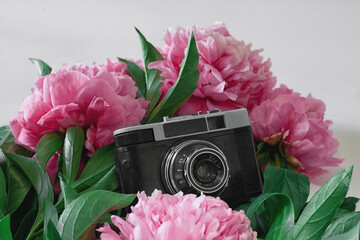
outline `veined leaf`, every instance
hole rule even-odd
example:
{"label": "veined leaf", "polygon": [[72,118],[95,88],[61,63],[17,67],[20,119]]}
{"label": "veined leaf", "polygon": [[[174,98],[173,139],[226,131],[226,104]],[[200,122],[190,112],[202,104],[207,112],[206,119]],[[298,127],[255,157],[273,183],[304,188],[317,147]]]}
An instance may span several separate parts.
{"label": "veined leaf", "polygon": [[116,169],[115,164],[101,179],[84,191],[85,192],[87,192],[95,190],[105,190],[112,191],[118,188],[118,179],[116,173]]}
{"label": "veined leaf", "polygon": [[45,208],[45,201],[47,200],[52,203],[54,198],[52,189],[48,175],[44,173],[38,162],[33,160],[32,158],[29,158],[15,154],[9,153],[5,153],[6,157],[17,166],[28,179],[34,188],[36,192],[38,197],[39,209],[28,238],[30,238],[34,232],[39,226],[43,220]]}
{"label": "veined leaf", "polygon": [[0,240],[12,240],[12,236],[10,228],[10,215],[6,215],[3,219],[0,219]]}
{"label": "veined leaf", "polygon": [[70,203],[65,209],[61,215],[59,221],[57,228],[63,240],[72,239],[95,239],[95,230],[96,224],[103,215],[108,212],[128,206],[134,199],[136,195],[131,195],[121,194],[113,192],[101,190],[95,190],[81,195]]}
{"label": "veined leaf", "polygon": [[25,176],[16,166],[10,165],[7,171],[8,189],[7,202],[5,214],[11,214],[16,211],[21,204],[25,198],[30,189],[31,185],[29,181]]}
{"label": "veined leaf", "polygon": [[114,160],[114,152],[115,146],[112,144],[103,147],[97,150],[89,160],[85,167],[80,176],[72,185],[78,192],[82,192],[87,188],[93,185],[97,182],[115,165]]}
{"label": "veined leaf", "polygon": [[318,190],[307,204],[294,227],[291,230],[287,236],[288,239],[319,239],[333,219],[345,197],[347,193],[350,182],[353,169],[353,166],[340,172],[329,180]]}
{"label": "veined leaf", "polygon": [[310,184],[309,180],[307,176],[302,174],[285,169],[271,166],[272,165],[268,165],[265,170],[264,175],[264,180],[263,193],[283,193],[289,196],[292,201],[294,205],[295,211],[295,216],[297,216],[305,204],[307,200],[309,193],[310,188]]}
{"label": "veined leaf", "polygon": [[62,169],[64,177],[70,185],[75,179],[78,173],[84,142],[84,134],[82,128],[78,126],[74,126],[67,129],[64,142],[63,151],[63,167]]}
{"label": "veined leaf", "polygon": [[196,45],[195,39],[192,33],[189,39],[186,55],[182,63],[178,78],[176,82],[168,91],[164,97],[161,101],[155,108],[152,112],[147,121],[148,123],[160,121],[165,116],[172,116],[177,110],[193,93],[197,87],[197,84],[199,76],[198,66],[199,56]]}
{"label": "veined leaf", "polygon": [[140,97],[145,98],[147,95],[147,88],[146,84],[145,73],[136,63],[120,58],[118,58],[119,61],[125,63],[127,66],[127,70],[131,76],[134,80],[139,91],[138,93],[138,97]]}
{"label": "veined leaf", "polygon": [[44,237],[43,235],[44,240],[62,240],[58,232],[54,223],[50,220],[49,221],[45,227],[44,230]]}
{"label": "veined leaf", "polygon": [[52,68],[43,61],[42,60],[33,58],[29,58],[29,59],[32,63],[36,65],[38,72],[40,77],[50,74],[52,70]]}
{"label": "veined leaf", "polygon": [[267,232],[266,239],[276,239],[280,240],[285,238],[284,237],[293,226],[295,221],[294,208],[293,204],[290,198],[286,194],[280,193],[264,193],[255,199],[251,204],[247,210],[246,214],[251,221],[251,225],[254,230],[256,230],[256,214],[259,208],[263,207],[267,203],[275,204],[277,206],[269,208],[270,224],[269,222],[270,227]]}
{"label": "veined leaf", "polygon": [[75,199],[79,196],[75,189],[74,189],[69,185],[65,182],[63,176],[60,176],[60,184],[62,192],[64,198],[65,208]]}
{"label": "veined leaf", "polygon": [[163,58],[162,56],[154,46],[149,42],[146,39],[140,31],[136,28],[135,29],[139,36],[141,42],[143,54],[144,63],[145,71],[145,75],[147,91],[147,94],[145,95],[147,100],[151,100],[147,97],[152,95],[151,91],[151,87],[154,83],[154,81],[160,81],[160,79],[158,79],[158,77],[160,73],[157,69],[148,69],[148,64],[155,61],[162,60]]}
{"label": "veined leaf", "polygon": [[46,166],[49,160],[59,149],[63,144],[64,142],[64,135],[58,132],[52,132],[43,136],[40,140],[36,148],[36,158],[44,172],[46,171]]}
{"label": "veined leaf", "polygon": [[332,239],[330,240],[347,239],[359,239],[360,223],[360,212],[352,212],[343,215],[330,224],[326,231],[322,237],[321,240],[327,240]]}

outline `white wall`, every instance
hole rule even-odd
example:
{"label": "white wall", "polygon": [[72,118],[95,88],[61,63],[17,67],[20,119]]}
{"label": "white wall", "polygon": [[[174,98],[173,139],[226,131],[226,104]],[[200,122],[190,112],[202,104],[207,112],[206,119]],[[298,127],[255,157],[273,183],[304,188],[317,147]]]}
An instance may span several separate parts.
{"label": "white wall", "polygon": [[[211,0],[155,1],[121,1],[117,0],[97,1],[18,1],[0,0],[0,125],[5,125],[19,109],[22,99],[28,95],[37,78],[37,73],[33,65],[28,61],[28,57],[41,58],[55,68],[59,68],[64,63],[75,64],[80,61],[89,64],[95,61],[101,64],[107,58],[114,58],[118,56],[137,59],[141,58],[141,49],[137,35],[133,28],[135,26],[140,29],[150,42],[158,46],[162,43],[163,33],[169,27],[197,25],[205,27],[217,21],[224,21],[231,34],[238,39],[253,43],[254,48],[264,48],[263,56],[271,58],[273,65],[272,70],[278,79],[278,84],[283,83],[305,95],[311,93],[314,97],[322,99],[327,105],[326,118],[333,120],[334,124],[332,128],[341,145],[338,155],[347,159],[340,167],[330,171],[334,173],[352,164],[356,164],[350,194],[360,197],[360,165],[359,161],[360,151],[360,79],[359,75],[360,37],[360,1],[241,1],[229,0],[217,1]],[[315,181],[319,184],[323,183],[330,175]],[[314,184],[312,191],[317,188]]]}

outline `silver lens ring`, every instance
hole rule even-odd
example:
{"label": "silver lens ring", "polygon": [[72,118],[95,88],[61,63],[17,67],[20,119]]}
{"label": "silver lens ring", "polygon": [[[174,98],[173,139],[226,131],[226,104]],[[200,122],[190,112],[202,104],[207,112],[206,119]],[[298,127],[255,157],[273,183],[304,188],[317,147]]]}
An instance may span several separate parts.
{"label": "silver lens ring", "polygon": [[[179,144],[175,147],[172,147],[165,157],[164,160],[164,177],[165,183],[169,191],[174,194],[180,191],[186,192],[201,192],[209,194],[219,192],[227,184],[229,176],[229,169],[226,158],[220,149],[215,145],[209,142],[201,140],[189,140]],[[213,160],[206,161],[209,165],[213,165],[213,170],[219,170],[216,174],[219,172],[214,182],[210,184],[204,184],[196,178],[196,173],[194,173],[194,169],[199,157],[201,157],[205,154],[211,155]]]}

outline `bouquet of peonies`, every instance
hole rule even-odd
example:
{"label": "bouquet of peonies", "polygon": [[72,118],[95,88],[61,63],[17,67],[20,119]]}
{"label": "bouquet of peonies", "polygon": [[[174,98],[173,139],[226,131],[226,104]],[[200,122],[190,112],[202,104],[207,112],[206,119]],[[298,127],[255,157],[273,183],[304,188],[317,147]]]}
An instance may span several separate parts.
{"label": "bouquet of peonies", "polygon": [[[343,160],[333,156],[339,144],[329,129],[330,121],[324,119],[325,103],[309,95],[304,97],[283,85],[275,89],[276,79],[270,70],[270,60],[264,61],[260,54],[261,50],[252,50],[251,45],[234,39],[223,24],[218,23],[205,29],[195,27],[166,30],[163,48],[156,49],[138,30],[144,57],[143,62],[120,58],[89,66],[82,64],[75,66],[64,65],[61,69],[55,70],[39,59],[30,59],[37,65],[40,75],[30,96],[25,99],[17,115],[10,122],[10,126],[0,127],[0,239],[118,239],[255,239],[259,237],[269,239],[332,239],[359,237],[360,213],[354,211],[357,198],[345,198],[352,173],[352,168],[342,171],[330,180],[306,203],[309,192],[309,180],[327,172],[325,167],[339,165]],[[217,108],[223,111],[241,108],[248,110],[256,145],[258,162],[264,173],[264,194],[235,209],[231,209],[221,199],[203,195],[199,196],[178,194],[171,196],[156,190],[149,198],[143,192],[137,194],[138,202],[124,220],[119,217],[119,210],[131,204],[136,196],[118,193],[118,184],[113,156],[113,131],[124,127],[160,121],[165,116],[189,115],[199,111],[206,112]]]}

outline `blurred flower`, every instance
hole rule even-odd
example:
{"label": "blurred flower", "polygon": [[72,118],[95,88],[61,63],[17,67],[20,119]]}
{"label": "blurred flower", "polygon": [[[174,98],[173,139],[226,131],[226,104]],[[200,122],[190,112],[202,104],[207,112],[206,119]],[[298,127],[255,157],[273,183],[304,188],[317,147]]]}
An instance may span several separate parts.
{"label": "blurred flower", "polygon": [[113,215],[111,218],[113,224],[120,229],[120,235],[113,231],[107,223],[102,227],[97,230],[102,232],[100,239],[126,239],[139,240],[164,239],[181,240],[230,239],[256,239],[257,234],[250,229],[250,221],[245,215],[244,211],[237,211],[230,209],[226,203],[218,198],[202,195],[198,197],[192,194],[184,195],[181,192],[175,195],[162,194],[161,191],[155,190],[151,197],[147,197],[144,192],[138,194],[138,203],[132,209],[132,213],[128,214],[125,221],[120,217]]}
{"label": "blurred flower", "polygon": [[259,149],[258,156],[260,163],[266,164],[270,161],[272,164],[287,168],[293,168],[299,172],[306,174],[310,177],[314,177],[329,172],[322,167],[332,166],[336,166],[342,162],[342,159],[338,159],[333,156],[337,151],[338,141],[332,137],[332,132],[328,129],[332,121],[324,120],[325,105],[322,101],[315,99],[310,95],[305,98],[294,92],[282,84],[279,88],[275,89],[269,99],[263,102],[258,106],[254,108],[250,115],[250,119],[254,136],[258,140],[262,142]]}
{"label": "blurred flower", "polygon": [[245,107],[250,110],[261,102],[275,85],[276,79],[270,71],[270,60],[263,62],[263,58],[260,55],[261,50],[251,50],[251,44],[247,44],[242,41],[238,41],[230,35],[224,24],[218,23],[205,29],[195,27],[186,29],[179,27],[175,30],[171,29],[167,30],[165,34],[162,52],[164,60],[154,62],[149,65],[150,68],[156,68],[162,71],[161,76],[165,79],[163,88],[161,89],[163,96],[177,80],[181,66],[182,61],[185,56],[189,35],[193,30],[196,41],[199,54],[199,63],[198,67],[200,75],[198,82],[198,87],[190,98],[180,108],[177,113],[179,115],[191,114],[200,111],[204,112],[218,108],[221,110],[230,110]]}

